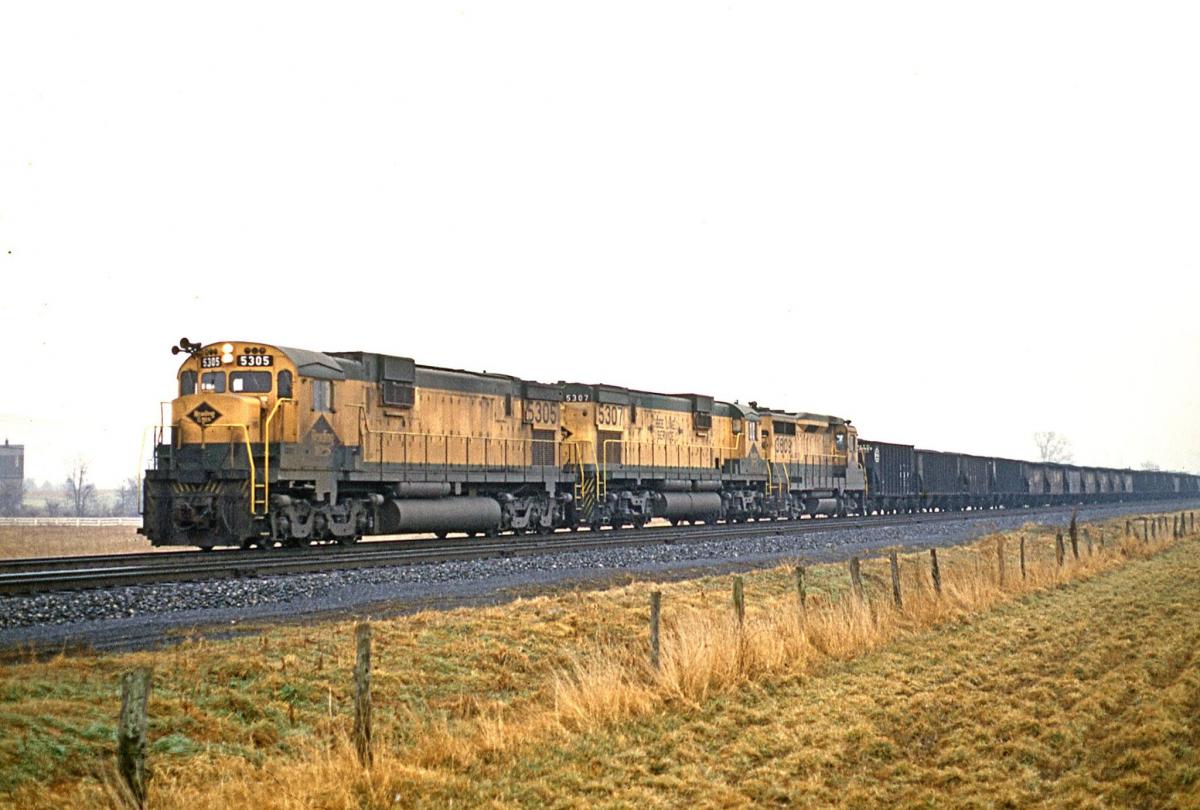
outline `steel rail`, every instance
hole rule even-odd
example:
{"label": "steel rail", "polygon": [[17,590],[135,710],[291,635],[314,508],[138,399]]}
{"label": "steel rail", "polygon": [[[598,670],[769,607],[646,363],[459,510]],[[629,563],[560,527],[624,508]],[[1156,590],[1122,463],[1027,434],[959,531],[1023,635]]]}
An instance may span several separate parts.
{"label": "steel rail", "polygon": [[[460,560],[474,560],[682,542],[700,542],[715,538],[803,534],[851,529],[987,520],[1017,514],[1030,517],[1066,511],[1067,506],[1009,509],[997,509],[838,518],[759,521],[751,523],[693,525],[510,536],[483,539],[465,537],[442,540],[398,540],[371,542],[335,549],[320,547],[250,552],[235,550],[220,553],[178,552],[6,561],[0,569],[0,595],[14,595],[50,591],[292,574],[356,568],[424,564]],[[1125,508],[1140,506],[1168,507],[1171,502],[1153,501],[1121,504],[1097,504],[1091,506]]]}

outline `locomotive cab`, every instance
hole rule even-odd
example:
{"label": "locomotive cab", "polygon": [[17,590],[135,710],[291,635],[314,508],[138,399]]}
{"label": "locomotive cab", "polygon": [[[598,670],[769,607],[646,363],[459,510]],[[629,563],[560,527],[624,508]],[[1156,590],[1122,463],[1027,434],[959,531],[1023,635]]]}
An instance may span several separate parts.
{"label": "locomotive cab", "polygon": [[[177,447],[242,441],[260,443],[268,439],[267,432],[278,417],[282,403],[292,400],[296,381],[296,369],[287,356],[276,348],[257,344],[227,342],[201,348],[184,362],[178,372],[179,395],[172,403],[173,441]],[[280,433],[277,424],[272,434]]]}
{"label": "locomotive cab", "polygon": [[297,367],[285,350],[265,344],[237,341],[200,345],[185,341],[180,344],[187,356],[177,372],[177,395],[171,402],[170,425],[161,425],[154,463],[145,480],[143,532],[156,544],[197,545],[205,549],[217,544],[245,544],[261,533],[270,489],[271,453],[277,454],[283,442],[294,441],[297,430],[294,393],[299,383]]}

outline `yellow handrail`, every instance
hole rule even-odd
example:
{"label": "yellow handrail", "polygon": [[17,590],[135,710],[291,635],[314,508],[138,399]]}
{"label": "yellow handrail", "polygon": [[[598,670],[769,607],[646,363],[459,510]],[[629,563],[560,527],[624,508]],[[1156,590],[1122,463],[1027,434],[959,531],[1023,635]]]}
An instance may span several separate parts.
{"label": "yellow handrail", "polygon": [[[262,434],[264,450],[264,480],[263,515],[269,511],[270,459],[270,426],[276,412],[281,404],[285,402],[293,402],[293,399],[279,397],[275,402],[263,425]],[[252,483],[251,490],[251,514],[258,515],[257,505],[254,487]]]}
{"label": "yellow handrail", "polygon": [[[483,466],[487,466],[489,462],[487,447],[491,444],[506,448],[511,445],[532,450],[534,446],[547,445],[555,449],[554,457],[556,465],[564,462],[563,452],[572,445],[583,446],[591,446],[591,442],[579,440],[564,443],[558,439],[536,439],[521,437],[440,434],[431,432],[401,431],[373,428],[367,415],[366,405],[352,402],[351,406],[360,410],[359,426],[361,434],[382,436],[399,437],[406,439],[417,438],[438,440],[443,442],[443,464],[448,464],[450,441],[465,441],[465,463],[470,466],[470,442],[484,442]],[[578,453],[575,462],[581,475],[584,461],[583,453]],[[504,459],[501,466],[509,467],[506,453]],[[431,461],[426,453],[424,463],[436,463]],[[366,448],[370,443],[360,438]],[[378,463],[383,463],[382,452]]]}
{"label": "yellow handrail", "polygon": [[[669,461],[669,453],[674,450],[678,462],[680,453],[685,448],[688,452],[688,465],[677,464],[673,467],[681,469],[695,469],[711,467],[711,461],[717,454],[736,449],[736,442],[733,447],[718,445],[691,443],[674,443],[621,439],[607,439],[602,444],[602,452],[597,465],[597,492],[599,497],[607,493],[608,447],[613,444],[643,447],[648,445],[651,449],[650,467],[661,466],[666,467],[673,466],[667,463],[660,465],[655,464],[657,448],[663,448],[664,463]],[[701,466],[691,464],[693,450],[700,450],[700,460],[708,459],[706,464]],[[623,454],[621,466],[628,466]],[[639,452],[638,466],[642,466]]]}

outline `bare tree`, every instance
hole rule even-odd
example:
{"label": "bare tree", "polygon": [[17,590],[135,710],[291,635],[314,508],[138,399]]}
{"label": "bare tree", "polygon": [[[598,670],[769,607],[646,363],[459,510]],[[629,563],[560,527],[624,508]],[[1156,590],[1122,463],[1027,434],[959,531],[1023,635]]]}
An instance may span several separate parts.
{"label": "bare tree", "polygon": [[75,517],[81,517],[86,515],[95,496],[95,486],[86,480],[88,467],[87,462],[79,458],[72,469],[65,485],[65,492]]}
{"label": "bare tree", "polygon": [[113,512],[117,516],[137,516],[139,507],[139,486],[136,478],[128,478],[119,491]]}
{"label": "bare tree", "polygon": [[1070,462],[1073,457],[1069,440],[1053,431],[1042,431],[1034,433],[1034,440],[1039,452],[1041,461],[1061,463]]}

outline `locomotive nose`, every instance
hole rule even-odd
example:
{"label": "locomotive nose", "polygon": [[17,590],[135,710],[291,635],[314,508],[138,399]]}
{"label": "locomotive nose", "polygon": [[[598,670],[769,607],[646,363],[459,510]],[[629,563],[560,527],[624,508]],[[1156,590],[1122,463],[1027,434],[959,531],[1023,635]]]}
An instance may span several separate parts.
{"label": "locomotive nose", "polygon": [[176,399],[173,404],[173,422],[179,432],[179,441],[185,444],[198,443],[253,441],[257,439],[257,431],[263,404],[258,396],[225,393],[201,392]]}

